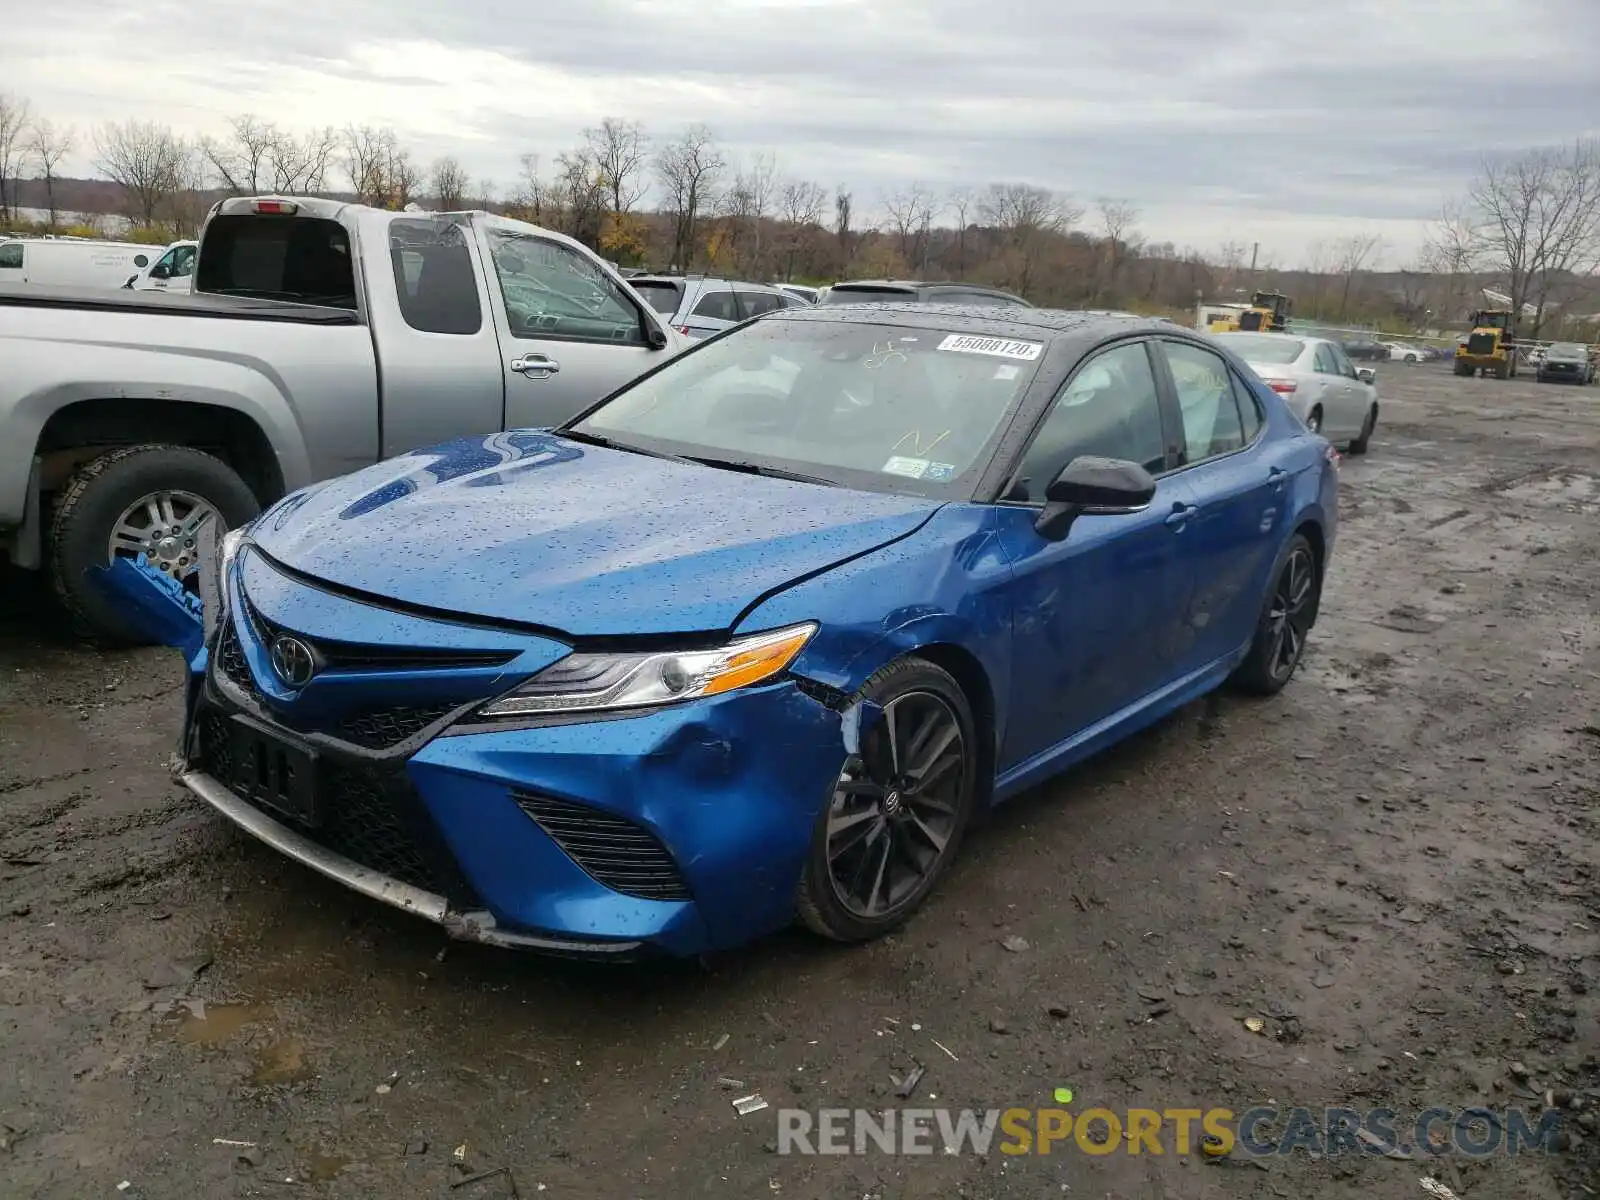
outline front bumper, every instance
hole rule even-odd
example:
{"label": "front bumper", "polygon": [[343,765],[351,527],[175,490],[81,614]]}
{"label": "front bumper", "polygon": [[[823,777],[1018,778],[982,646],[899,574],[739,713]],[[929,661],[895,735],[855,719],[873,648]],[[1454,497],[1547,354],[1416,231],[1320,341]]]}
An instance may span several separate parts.
{"label": "front bumper", "polygon": [[[847,756],[843,715],[790,680],[629,715],[473,725],[476,704],[513,686],[532,664],[560,656],[546,639],[503,633],[478,634],[316,592],[281,593],[259,563],[244,562],[227,590],[228,606],[206,654],[195,657],[177,775],[183,785],[251,835],[358,892],[432,921],[468,941],[614,959],[654,951],[687,956],[737,945],[791,922],[799,878],[816,823]],[[334,667],[297,695],[284,691],[273,675],[262,631],[283,628],[349,653],[359,625],[373,648],[437,647],[448,635],[464,655],[477,643],[517,657],[498,667],[378,664],[363,650],[352,668]],[[287,748],[315,779],[315,804],[303,811],[263,788],[260,746]],[[251,580],[248,601],[236,577]]]}

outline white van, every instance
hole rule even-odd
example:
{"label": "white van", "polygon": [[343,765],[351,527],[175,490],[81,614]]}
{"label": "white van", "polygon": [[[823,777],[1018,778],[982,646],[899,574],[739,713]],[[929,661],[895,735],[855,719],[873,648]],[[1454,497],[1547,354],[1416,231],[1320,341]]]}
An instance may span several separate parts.
{"label": "white van", "polygon": [[0,283],[23,283],[68,286],[121,288],[134,275],[148,268],[160,253],[157,248],[145,245],[92,240],[39,238],[0,241]]}
{"label": "white van", "polygon": [[157,290],[179,293],[188,293],[193,291],[193,274],[198,244],[196,240],[180,240],[169,245],[161,256],[127,282],[126,286],[134,290]]}

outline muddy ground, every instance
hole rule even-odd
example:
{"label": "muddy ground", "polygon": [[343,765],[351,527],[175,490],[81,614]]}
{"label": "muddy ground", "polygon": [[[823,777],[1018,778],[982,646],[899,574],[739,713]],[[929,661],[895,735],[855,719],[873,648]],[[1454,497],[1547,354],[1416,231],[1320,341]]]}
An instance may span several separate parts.
{"label": "muddy ground", "polygon": [[[165,765],[179,718],[179,665],[171,651],[95,654],[63,636],[24,579],[5,577],[0,635],[0,1192],[7,1196],[278,1197],[595,1197],[1422,1197],[1425,1173],[1471,1200],[1587,1197],[1600,1189],[1600,1140],[1584,1107],[1568,1113],[1571,1147],[1549,1155],[1441,1162],[1299,1153],[1260,1168],[1168,1154],[800,1157],[774,1154],[778,1107],[885,1107],[913,1060],[927,1065],[915,1104],[980,1108],[1045,1105],[1067,1085],[1077,1108],[1293,1106],[1541,1108],[1547,1087],[1599,1105],[1600,923],[1596,811],[1600,796],[1600,391],[1452,378],[1446,368],[1383,368],[1384,416],[1370,457],[1345,462],[1342,530],[1310,659],[1286,693],[1264,704],[1226,697],[1202,703],[1001,813],[971,841],[943,890],[899,937],[847,951],[792,933],[710,964],[597,969],[453,944],[432,928],[352,895],[237,834],[170,783]],[[774,1107],[740,1118],[730,1100],[759,1090]]]}

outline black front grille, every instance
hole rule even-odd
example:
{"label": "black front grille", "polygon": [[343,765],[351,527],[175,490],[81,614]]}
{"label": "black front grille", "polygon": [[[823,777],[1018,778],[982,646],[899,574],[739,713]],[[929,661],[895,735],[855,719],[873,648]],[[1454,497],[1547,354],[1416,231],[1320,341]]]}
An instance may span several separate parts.
{"label": "black front grille", "polygon": [[1496,339],[1494,335],[1486,334],[1471,334],[1467,342],[1467,349],[1470,354],[1477,355],[1486,355],[1494,353],[1496,346]]}
{"label": "black front grille", "polygon": [[398,706],[361,712],[346,717],[340,723],[338,736],[343,740],[370,749],[387,749],[411,738],[450,713],[456,705],[437,705],[428,707]]}
{"label": "black front grille", "polygon": [[236,685],[252,693],[255,689],[252,676],[240,642],[231,619],[225,619],[217,648],[217,664],[225,676]]}
{"label": "black front grille", "polygon": [[[373,871],[446,898],[463,908],[482,907],[443,843],[426,808],[401,771],[354,766],[322,758],[316,768],[317,819],[314,825],[297,821],[276,810],[263,810],[273,819],[291,827],[335,853]],[[209,709],[198,720],[197,765],[247,802],[260,807],[236,785],[230,718]]]}
{"label": "black front grille", "polygon": [[513,792],[520,809],[543,829],[579,867],[601,884],[623,894],[651,900],[678,901],[692,899],[688,887],[667,849],[647,830],[627,820],[587,806],[530,793]]}

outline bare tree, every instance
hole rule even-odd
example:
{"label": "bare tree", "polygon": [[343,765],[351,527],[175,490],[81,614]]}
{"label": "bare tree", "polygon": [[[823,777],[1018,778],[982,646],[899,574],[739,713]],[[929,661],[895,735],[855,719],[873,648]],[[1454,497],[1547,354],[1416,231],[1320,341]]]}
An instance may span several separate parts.
{"label": "bare tree", "polygon": [[469,175],[458,159],[450,156],[438,158],[432,165],[429,176],[431,193],[440,211],[461,211],[466,205],[466,194],[470,185]]}
{"label": "bare tree", "polygon": [[57,222],[57,210],[54,187],[58,165],[73,150],[76,134],[72,126],[57,127],[48,119],[42,119],[34,124],[28,143],[28,148],[45,184],[50,229],[55,229]]}
{"label": "bare tree", "polygon": [[[1104,288],[1115,295],[1125,256],[1131,248],[1135,237],[1134,228],[1140,211],[1129,201],[1115,198],[1101,198],[1097,203],[1099,222],[1105,245],[1105,265]],[[1102,289],[1097,275],[1096,297]]]}
{"label": "bare tree", "polygon": [[224,138],[203,137],[199,144],[201,153],[225,190],[234,195],[258,195],[269,189],[265,186],[268,169],[268,159],[273,146],[282,135],[274,125],[260,120],[252,114],[242,114],[229,119],[231,134]]}
{"label": "bare tree", "polygon": [[27,135],[30,126],[31,108],[28,99],[0,92],[0,216],[11,217],[15,215],[18,198],[14,189],[20,183],[21,167],[26,153]]}
{"label": "bare tree", "polygon": [[916,265],[925,270],[925,254],[934,211],[933,195],[914,182],[909,189],[895,193],[883,202],[893,231],[897,238],[899,254],[908,265]]}
{"label": "bare tree", "polygon": [[188,149],[169,127],[152,122],[130,120],[122,123],[108,122],[96,129],[93,137],[96,152],[95,167],[123,189],[127,214],[137,224],[147,227],[155,224],[159,212],[189,180],[184,177],[190,165]]}
{"label": "bare tree", "polygon": [[494,202],[497,191],[497,184],[490,178],[481,178],[476,185],[476,202],[475,207],[485,210],[489,210]]}
{"label": "bare tree", "polygon": [[1357,234],[1340,239],[1334,243],[1331,249],[1334,272],[1343,276],[1343,281],[1338,319],[1342,320],[1346,318],[1352,283],[1357,273],[1367,268],[1383,244],[1381,236],[1373,234]]}
{"label": "bare tree", "polygon": [[1514,312],[1520,316],[1526,303],[1534,305],[1537,311],[1532,332],[1536,335],[1553,288],[1576,274],[1592,272],[1600,261],[1600,141],[1582,140],[1565,149],[1535,149],[1505,160],[1485,160],[1465,202],[1465,216],[1471,227],[1471,256],[1476,265],[1502,278]]}
{"label": "bare tree", "polygon": [[809,236],[821,225],[827,201],[827,192],[819,185],[811,181],[789,180],[781,185],[778,195],[778,216],[783,227],[784,281],[793,280],[796,261]]}
{"label": "bare tree", "polygon": [[733,181],[721,198],[720,211],[725,220],[724,227],[733,248],[735,260],[742,273],[763,274],[762,241],[765,223],[771,211],[777,184],[777,161],[771,154],[757,154],[750,164],[736,167]]}
{"label": "bare tree", "polygon": [[648,153],[646,136],[642,124],[609,117],[598,126],[584,131],[585,146],[589,156],[600,173],[602,185],[607,193],[611,212],[618,214],[629,212],[643,196],[647,186],[645,175]]}
{"label": "bare tree", "polygon": [[540,223],[544,220],[548,199],[548,187],[541,175],[539,154],[525,153],[519,159],[520,172],[512,199],[512,203],[519,213],[535,223]]}
{"label": "bare tree", "polygon": [[834,227],[842,263],[848,265],[852,253],[851,234],[851,223],[853,212],[853,200],[851,195],[842,185],[836,189],[834,200],[835,217]]}
{"label": "bare tree", "polygon": [[557,157],[554,191],[565,218],[565,232],[594,249],[598,250],[608,208],[610,193],[602,169],[587,147],[579,147]]}
{"label": "bare tree", "polygon": [[392,130],[366,126],[352,126],[346,128],[343,135],[343,160],[350,187],[359,203],[376,205],[382,204],[389,189],[387,174],[390,161],[395,150],[395,136]]}
{"label": "bare tree", "polygon": [[667,210],[673,221],[673,265],[686,270],[692,266],[697,252],[695,237],[701,212],[710,199],[726,163],[708,127],[694,124],[677,140],[660,148],[655,159],[655,170],[663,191]]}
{"label": "bare tree", "polygon": [[280,194],[299,195],[315,195],[328,190],[328,173],[339,146],[339,134],[331,127],[310,130],[298,137],[288,133],[281,133],[268,148],[267,159],[273,191]]}
{"label": "bare tree", "polygon": [[991,185],[978,206],[983,221],[1000,233],[1008,252],[1005,269],[1016,289],[1027,294],[1040,264],[1040,249],[1050,236],[1064,234],[1083,214],[1082,208],[1049,190],[1031,185],[1014,183]]}
{"label": "bare tree", "polygon": [[957,278],[964,278],[967,267],[967,245],[969,222],[969,214],[977,203],[977,194],[971,187],[962,186],[953,188],[948,198],[947,207],[956,217]]}

